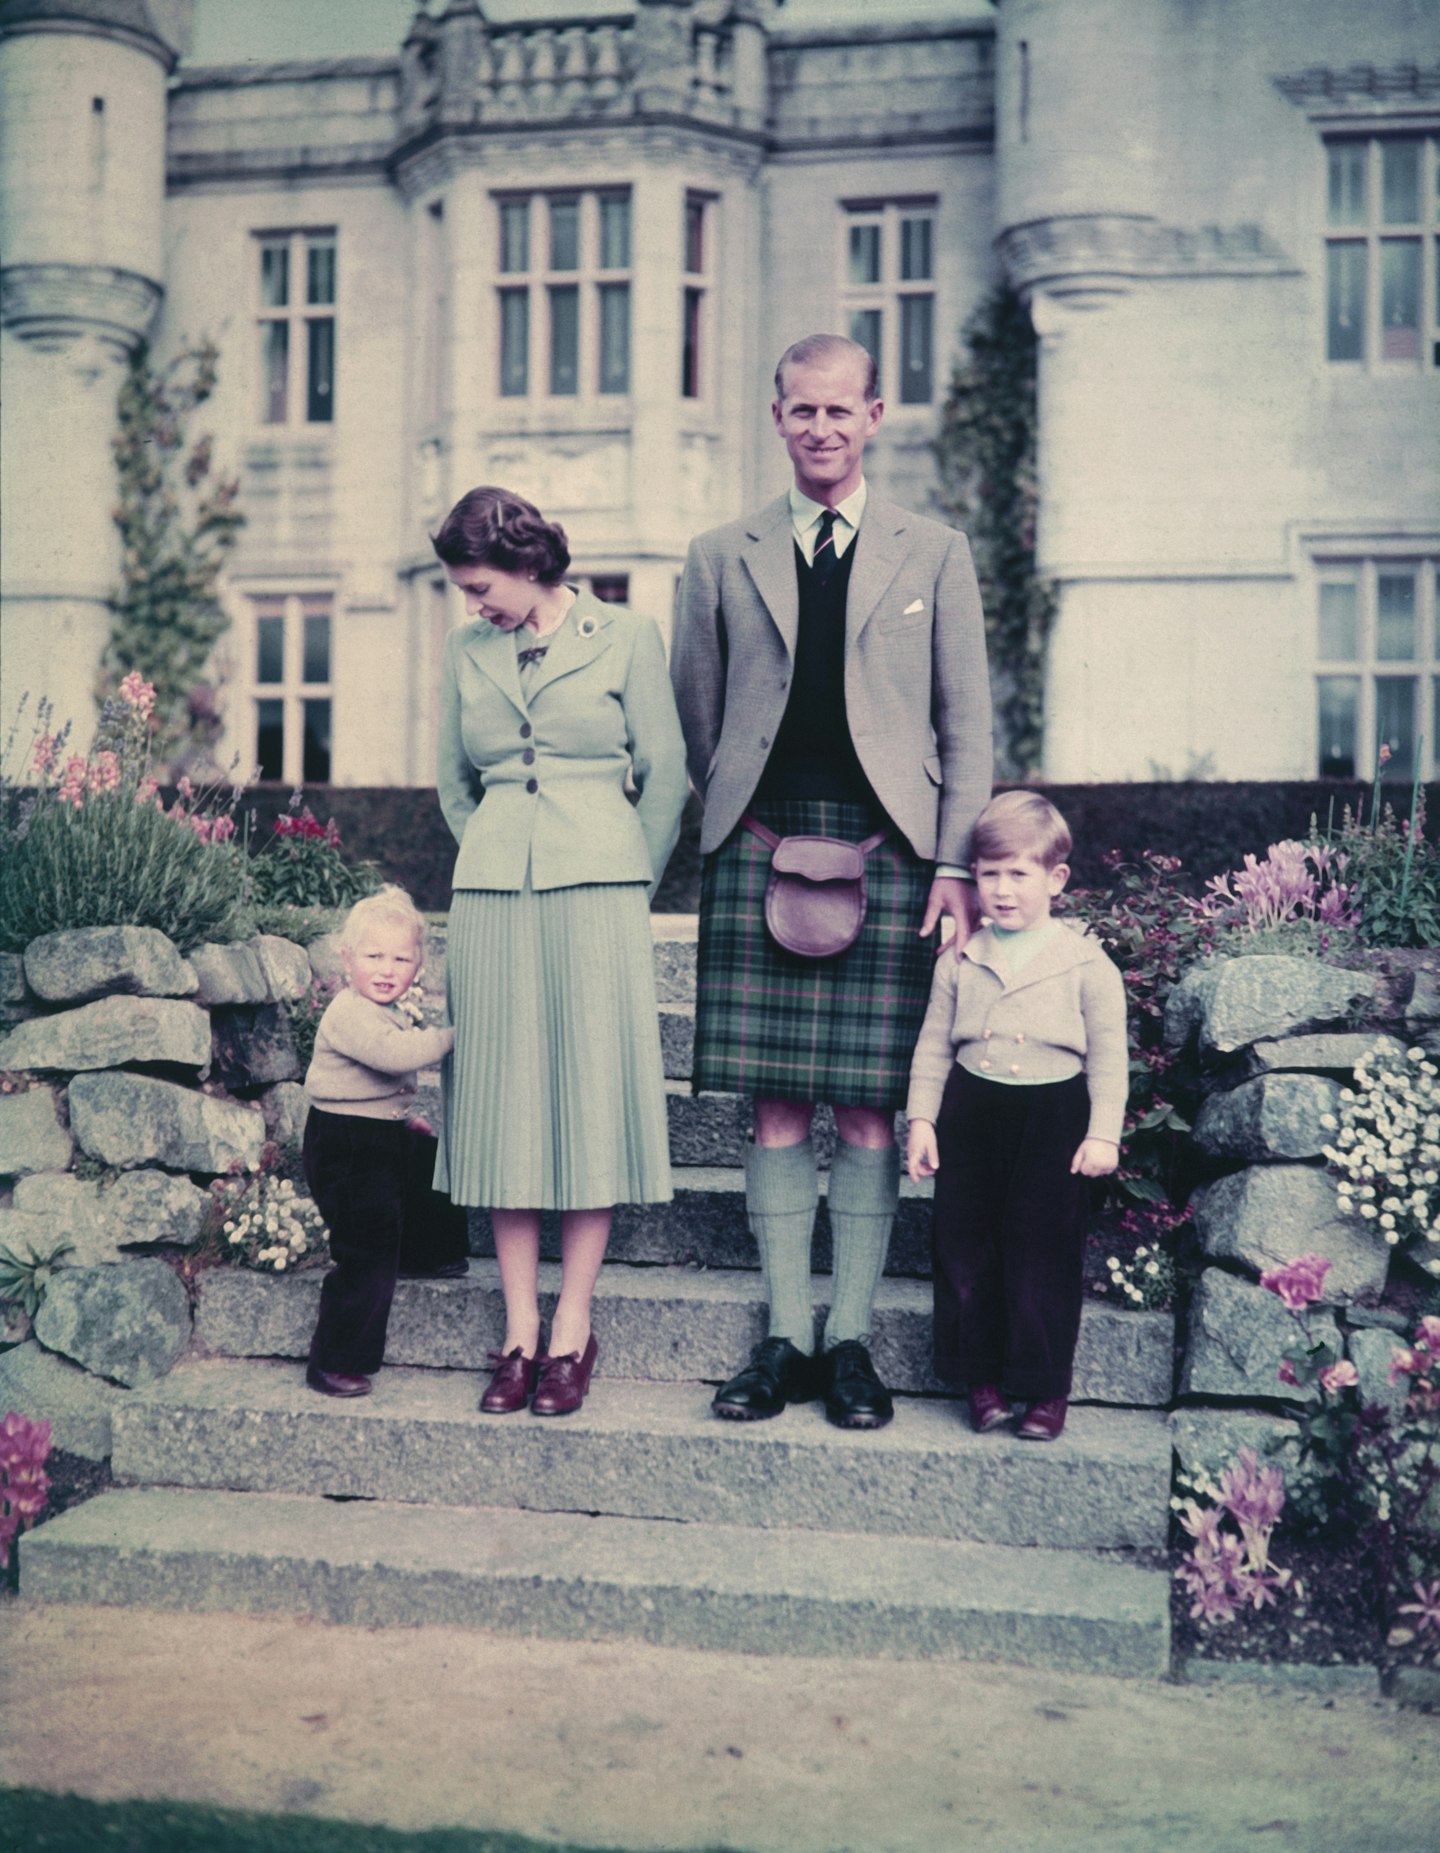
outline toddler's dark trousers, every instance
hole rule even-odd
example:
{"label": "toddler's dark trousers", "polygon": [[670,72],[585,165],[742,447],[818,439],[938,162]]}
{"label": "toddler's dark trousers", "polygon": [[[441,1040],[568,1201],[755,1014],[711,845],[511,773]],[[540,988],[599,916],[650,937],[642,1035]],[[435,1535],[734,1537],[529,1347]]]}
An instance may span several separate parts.
{"label": "toddler's dark trousers", "polygon": [[312,1368],[342,1375],[371,1375],[382,1365],[390,1309],[399,1271],[428,1272],[468,1254],[468,1224],[465,1210],[432,1188],[437,1140],[400,1122],[329,1113],[312,1107],[307,1118],[303,1147],[304,1172],[313,1197],[326,1224],[334,1266],[323,1282],[317,1323],[308,1359]]}
{"label": "toddler's dark trousers", "polygon": [[978,1077],[957,1065],[950,1073],[936,1125],[939,1168],[935,1181],[933,1237],[934,1333],[936,1370],[943,1379],[973,1386],[994,1382],[1016,1399],[1039,1401],[1068,1396],[1083,1293],[1083,1258],[1090,1180],[1070,1174],[1070,1164],[1088,1129],[1089,1099],[1084,1074],[1057,1083],[1006,1085]]}

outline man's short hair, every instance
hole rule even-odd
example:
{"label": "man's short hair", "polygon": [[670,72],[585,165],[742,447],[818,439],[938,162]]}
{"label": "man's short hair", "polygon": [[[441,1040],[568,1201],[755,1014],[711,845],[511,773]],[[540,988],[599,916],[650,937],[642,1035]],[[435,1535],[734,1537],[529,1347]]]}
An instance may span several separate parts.
{"label": "man's short hair", "polygon": [[777,401],[785,398],[784,373],[787,366],[801,366],[846,357],[854,359],[863,369],[864,397],[867,403],[875,401],[878,389],[878,373],[875,358],[862,344],[840,335],[822,333],[806,337],[790,345],[781,356],[776,368],[774,379]]}
{"label": "man's short hair", "polygon": [[1072,846],[1072,835],[1061,812],[1037,791],[1016,789],[995,796],[980,813],[972,834],[972,856],[975,863],[1020,855],[1031,856],[1049,870],[1066,861]]}

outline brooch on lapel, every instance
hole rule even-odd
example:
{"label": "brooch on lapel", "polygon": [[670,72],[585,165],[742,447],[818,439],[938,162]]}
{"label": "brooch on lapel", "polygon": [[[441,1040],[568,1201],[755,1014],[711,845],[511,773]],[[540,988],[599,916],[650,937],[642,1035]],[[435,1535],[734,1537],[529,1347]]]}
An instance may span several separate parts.
{"label": "brooch on lapel", "polygon": [[598,628],[597,621],[593,615],[587,614],[578,621],[577,628],[578,635],[583,639],[587,639],[594,635]]}

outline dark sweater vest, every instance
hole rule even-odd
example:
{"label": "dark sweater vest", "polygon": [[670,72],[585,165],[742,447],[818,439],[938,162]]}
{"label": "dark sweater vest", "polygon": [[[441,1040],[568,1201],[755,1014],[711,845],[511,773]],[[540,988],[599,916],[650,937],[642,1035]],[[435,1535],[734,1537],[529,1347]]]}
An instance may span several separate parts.
{"label": "dark sweater vest", "polygon": [[856,755],[849,729],[844,694],[844,661],[847,596],[852,564],[861,539],[858,534],[841,558],[819,572],[807,564],[798,543],[795,548],[799,609],[796,651],[786,709],[755,794],[756,801],[813,800],[847,801],[881,809]]}

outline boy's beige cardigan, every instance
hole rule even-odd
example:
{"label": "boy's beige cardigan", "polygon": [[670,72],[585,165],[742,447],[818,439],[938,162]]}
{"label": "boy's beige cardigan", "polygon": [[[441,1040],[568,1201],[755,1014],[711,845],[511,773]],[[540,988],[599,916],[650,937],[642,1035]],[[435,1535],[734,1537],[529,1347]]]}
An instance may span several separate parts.
{"label": "boy's beige cardigan", "polygon": [[957,1062],[975,1075],[1000,1081],[1060,1081],[1085,1072],[1092,1107],[1087,1136],[1120,1143],[1128,1089],[1128,1055],[1125,992],[1120,972],[1095,940],[1055,921],[1047,941],[1013,978],[1009,975],[998,940],[988,926],[971,936],[958,960],[947,950],[937,959],[930,1000],[913,1057],[907,1109],[908,1118],[935,1122],[949,1073]]}
{"label": "boy's beige cardigan", "polygon": [[393,1007],[382,1005],[347,988],[339,992],[325,1009],[317,1030],[313,1057],[305,1078],[305,1091],[310,1104],[330,1113],[381,1119],[406,1119],[416,1100],[417,1070],[439,1062],[453,1047],[454,1030],[447,1026],[426,1028],[409,1025]]}

